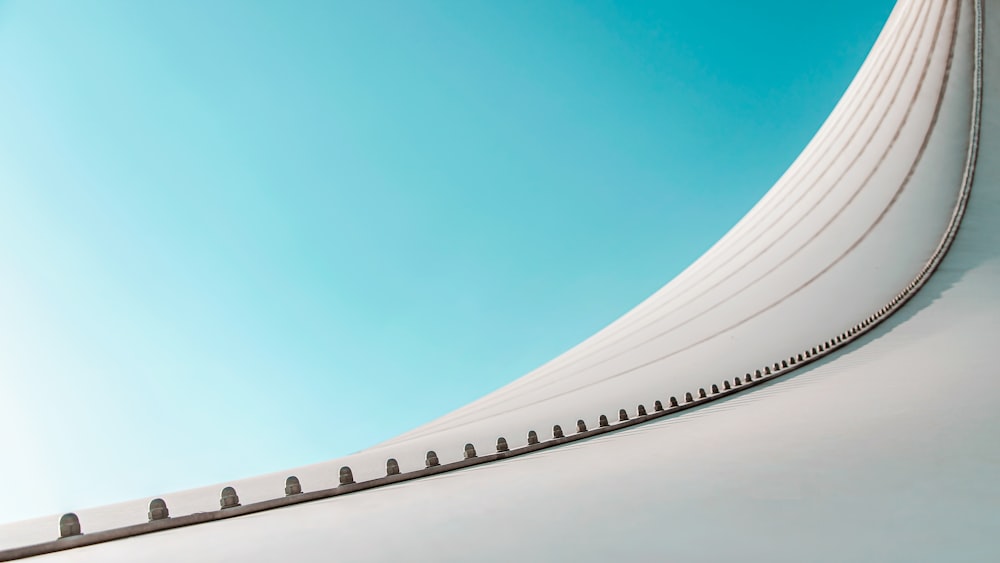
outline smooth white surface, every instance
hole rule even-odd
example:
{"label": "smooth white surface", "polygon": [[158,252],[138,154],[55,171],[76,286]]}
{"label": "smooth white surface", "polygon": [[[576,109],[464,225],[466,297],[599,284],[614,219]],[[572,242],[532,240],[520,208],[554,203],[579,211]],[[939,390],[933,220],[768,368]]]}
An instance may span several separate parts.
{"label": "smooth white surface", "polygon": [[[1000,553],[1000,486],[994,478],[1000,466],[1000,417],[993,406],[998,389],[992,346],[1000,336],[1000,170],[990,157],[1000,148],[999,20],[987,4],[984,117],[978,170],[968,211],[951,252],[927,286],[896,315],[849,350],[775,384],[661,422],[520,458],[315,503],[53,554],[40,559],[76,561],[276,560],[294,554],[295,560],[590,560],[614,558],[719,560],[739,557],[777,561],[995,560]],[[752,212],[698,262],[640,306],[573,350],[501,390],[399,438],[344,459],[234,483],[245,503],[281,495],[285,475],[298,474],[305,490],[335,486],[339,466],[351,465],[358,480],[383,475],[386,457],[398,458],[403,472],[422,467],[424,451],[434,448],[444,462],[458,460],[467,441],[488,452],[501,434],[517,446],[530,428],[546,438],[556,422],[569,431],[579,417],[594,425],[597,417],[696,390],[788,357],[839,333],[880,307],[918,272],[939,242],[958,195],[970,124],[973,52],[972,1],[902,1],[845,98],[797,162]],[[143,521],[148,498],[79,512],[85,532]],[[53,539],[57,517],[0,527],[0,548]],[[174,515],[217,508],[220,485],[164,496]],[[952,44],[955,52],[945,90],[945,80]]]}

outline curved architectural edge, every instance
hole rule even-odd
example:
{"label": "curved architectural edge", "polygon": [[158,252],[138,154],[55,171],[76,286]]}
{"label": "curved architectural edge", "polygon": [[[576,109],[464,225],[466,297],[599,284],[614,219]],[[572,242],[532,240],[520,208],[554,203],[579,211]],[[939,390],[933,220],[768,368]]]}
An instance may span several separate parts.
{"label": "curved architectural edge", "polygon": [[[154,499],[150,505],[149,522],[86,534],[73,513],[64,515],[60,523],[61,538],[52,541],[0,551],[0,561],[14,560],[207,522],[235,517],[376,488],[523,455],[631,427],[698,407],[775,380],[842,349],[880,324],[906,304],[927,282],[940,265],[955,239],[970,198],[979,149],[983,87],[983,0],[975,0],[974,64],[969,138],[959,194],[949,222],[937,247],[916,276],[880,309],[846,330],[816,346],[740,377],[722,380],[722,388],[713,383],[710,392],[701,387],[697,393],[688,392],[681,401],[672,396],[665,406],[661,400],[655,400],[653,412],[649,412],[642,403],[636,407],[636,417],[629,418],[627,409],[620,410],[617,424],[608,424],[606,415],[600,415],[598,425],[588,429],[583,418],[578,422],[576,434],[565,435],[559,426],[553,427],[553,439],[539,442],[535,430],[528,431],[528,445],[510,449],[504,436],[497,439],[497,453],[478,456],[472,444],[465,444],[465,459],[452,463],[438,464],[435,452],[428,452],[425,469],[399,474],[398,464],[388,463],[386,477],[355,483],[350,467],[341,468],[339,487],[303,493],[294,475],[286,481],[285,497],[240,506],[235,489],[227,487],[222,491],[219,510],[170,518],[162,499]],[[69,516],[76,526],[61,525]]]}

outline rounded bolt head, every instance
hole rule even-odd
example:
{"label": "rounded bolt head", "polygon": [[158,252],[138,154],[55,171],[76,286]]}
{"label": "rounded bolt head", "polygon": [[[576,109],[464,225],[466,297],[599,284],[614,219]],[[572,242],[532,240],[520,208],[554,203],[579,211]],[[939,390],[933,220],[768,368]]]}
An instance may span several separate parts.
{"label": "rounded bolt head", "polygon": [[427,451],[425,463],[428,468],[440,465],[436,452],[432,451]]}
{"label": "rounded bolt head", "polygon": [[396,475],[400,473],[399,465],[397,460],[393,458],[389,458],[386,463],[386,472],[387,476]]}
{"label": "rounded bolt head", "polygon": [[340,485],[346,485],[355,483],[353,476],[352,469],[348,466],[342,466],[339,471],[339,479]]}
{"label": "rounded bolt head", "polygon": [[627,421],[628,419],[628,415],[625,409],[620,409],[619,414],[619,421]]}
{"label": "rounded bolt head", "polygon": [[715,394],[719,393],[719,388],[717,384],[712,384],[711,389],[712,394]]}
{"label": "rounded bolt head", "polygon": [[151,522],[157,520],[169,518],[169,513],[165,501],[159,497],[150,501],[148,513],[148,520]]}
{"label": "rounded bolt head", "polygon": [[654,411],[663,411],[664,409],[662,402],[660,400],[656,400],[654,404]]}
{"label": "rounded bolt head", "polygon": [[585,421],[581,419],[577,421],[577,431],[578,433],[582,433],[587,431],[587,427]]}
{"label": "rounded bolt head", "polygon": [[599,418],[599,426],[601,427],[605,427],[609,426],[609,422],[607,418],[607,416],[602,414]]}
{"label": "rounded bolt head", "polygon": [[83,534],[78,516],[74,513],[66,513],[61,517],[59,522],[60,534],[60,538],[64,538]]}
{"label": "rounded bolt head", "polygon": [[669,399],[669,404],[671,407],[675,407],[679,406],[676,397],[672,396]]}
{"label": "rounded bolt head", "polygon": [[689,392],[688,391],[685,395],[685,402],[690,403],[694,401],[694,400],[691,393]]}
{"label": "rounded bolt head", "polygon": [[468,442],[464,447],[464,455],[465,459],[469,459],[476,458],[477,454],[474,445]]}
{"label": "rounded bolt head", "polygon": [[229,485],[222,490],[220,498],[220,508],[225,509],[232,508],[240,506],[239,498],[234,488]]}
{"label": "rounded bolt head", "polygon": [[497,452],[505,452],[509,451],[509,447],[507,442],[504,437],[499,437],[497,440],[497,444],[496,446]]}
{"label": "rounded bolt head", "polygon": [[640,416],[645,416],[648,414],[644,405],[641,404],[637,406],[637,415]]}
{"label": "rounded bolt head", "polygon": [[532,430],[528,432],[528,444],[531,445],[538,444],[539,442],[537,435],[537,433],[533,430]]}
{"label": "rounded bolt head", "polygon": [[704,388],[700,388],[699,391],[699,398],[706,398],[707,396],[707,394]]}
{"label": "rounded bolt head", "polygon": [[553,428],[553,438],[555,439],[562,438],[564,437],[563,430],[562,430],[560,425],[554,425]]}
{"label": "rounded bolt head", "polygon": [[291,496],[302,493],[301,485],[299,479],[295,476],[290,476],[286,478],[285,489],[285,496]]}

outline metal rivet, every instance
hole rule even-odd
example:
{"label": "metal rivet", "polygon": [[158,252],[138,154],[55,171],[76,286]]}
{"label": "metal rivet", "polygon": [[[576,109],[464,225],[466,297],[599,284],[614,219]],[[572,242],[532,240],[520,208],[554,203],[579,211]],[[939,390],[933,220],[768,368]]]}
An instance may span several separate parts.
{"label": "metal rivet", "polygon": [[440,465],[439,464],[439,460],[436,452],[432,451],[428,451],[426,454],[425,464],[428,468]]}
{"label": "metal rivet", "polygon": [[704,388],[700,388],[699,391],[699,398],[706,398],[707,396],[706,390]]}
{"label": "metal rivet", "polygon": [[149,502],[148,519],[150,522],[157,520],[168,518],[169,514],[165,501],[159,497]]}
{"label": "metal rivet", "polygon": [[552,430],[553,438],[556,439],[562,438],[564,437],[563,430],[562,430],[560,425],[554,425]]}
{"label": "metal rivet", "polygon": [[339,479],[340,485],[344,485],[353,484],[354,482],[353,474],[351,468],[347,466],[342,466],[339,471]]}
{"label": "metal rivet", "polygon": [[240,506],[239,498],[234,488],[229,485],[222,490],[220,500],[220,505],[222,509],[234,508]]}
{"label": "metal rivet", "polygon": [[759,378],[758,379],[762,377],[762,371],[759,369],[755,371],[755,378]]}
{"label": "metal rivet", "polygon": [[766,375],[770,375],[771,373],[771,369],[769,366],[764,368],[764,372],[762,372]]}
{"label": "metal rivet", "polygon": [[474,445],[468,442],[464,447],[464,455],[465,459],[477,458],[477,454]]}
{"label": "metal rivet", "polygon": [[[740,378],[739,377],[735,377],[733,382],[734,386],[738,386],[742,385],[742,382]],[[747,377],[749,378],[749,374]]]}
{"label": "metal rivet", "polygon": [[[780,370],[788,367],[788,361],[786,360],[782,360]],[[775,370],[779,369],[779,368],[776,367]],[[776,364],[775,364],[776,366],[778,365]]]}
{"label": "metal rivet", "polygon": [[82,534],[79,518],[75,513],[66,513],[60,518],[59,525],[61,538],[69,537]]}
{"label": "metal rivet", "polygon": [[295,476],[290,476],[286,478],[285,489],[285,495],[288,496],[299,494],[302,492],[301,485],[299,479]]}
{"label": "metal rivet", "polygon": [[397,460],[393,458],[389,458],[386,463],[386,472],[387,476],[396,475],[400,473],[399,465]]}
{"label": "metal rivet", "polygon": [[676,397],[672,396],[669,399],[669,404],[671,407],[675,407],[679,406]]}
{"label": "metal rivet", "polygon": [[717,384],[712,384],[711,389],[713,394],[715,394],[719,393],[719,388]]}
{"label": "metal rivet", "polygon": [[628,415],[625,409],[620,409],[619,414],[619,421],[627,421],[628,419]]}
{"label": "metal rivet", "polygon": [[532,430],[528,432],[528,444],[531,445],[538,444],[539,442],[537,435],[537,433],[533,430]]}
{"label": "metal rivet", "polygon": [[725,390],[729,390],[731,389],[731,385],[729,381],[725,379],[724,384],[724,388]]}
{"label": "metal rivet", "polygon": [[500,436],[497,440],[497,444],[496,446],[497,452],[505,452],[509,451],[509,447],[505,438]]}
{"label": "metal rivet", "polygon": [[602,427],[606,427],[610,425],[606,416],[606,415],[601,414],[599,418],[599,426]]}
{"label": "metal rivet", "polygon": [[799,353],[796,360],[800,362],[804,360],[803,354]]}
{"label": "metal rivet", "polygon": [[656,400],[654,403],[654,410],[658,412],[658,411],[662,411],[664,410],[662,402],[660,400]]}
{"label": "metal rivet", "polygon": [[752,377],[751,374],[747,373],[745,376],[744,380],[746,383],[750,383],[752,381]]}
{"label": "metal rivet", "polygon": [[585,432],[587,431],[587,427],[585,422],[581,419],[577,421],[577,431],[580,433]]}
{"label": "metal rivet", "polygon": [[637,415],[640,416],[645,416],[647,415],[647,411],[644,405],[640,404],[637,408]]}
{"label": "metal rivet", "polygon": [[690,403],[694,400],[691,393],[690,392],[686,392],[685,395],[685,401],[686,403]]}

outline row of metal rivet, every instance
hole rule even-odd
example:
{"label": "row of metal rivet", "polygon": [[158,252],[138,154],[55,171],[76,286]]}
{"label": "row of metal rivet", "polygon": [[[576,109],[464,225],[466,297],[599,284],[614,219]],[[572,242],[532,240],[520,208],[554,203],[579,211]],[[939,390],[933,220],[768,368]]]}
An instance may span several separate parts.
{"label": "row of metal rivet", "polygon": [[[774,363],[732,380],[724,380],[721,389],[718,384],[711,384],[710,392],[703,388],[698,388],[697,397],[691,392],[684,393],[684,404],[688,405],[735,389],[744,385],[781,375],[791,368],[812,361],[852,339],[894,308],[916,287],[916,282],[911,282],[904,291],[894,297],[889,303],[867,318],[834,338],[780,362]],[[60,539],[82,534],[80,521],[76,513],[66,513],[60,519]],[[147,517],[150,522],[169,518],[169,511],[163,498],[156,498],[150,502]],[[242,506],[234,486],[227,486],[221,490],[220,506],[223,510]],[[289,497],[303,493],[300,481],[296,476],[289,476],[285,482],[285,496]],[[654,401],[654,414],[680,407],[682,403],[674,396],[670,396],[666,409],[660,400]],[[341,486],[355,484],[353,472],[349,466],[342,466],[339,472],[339,482]],[[400,475],[398,460],[390,457],[386,462],[386,476]],[[425,455],[425,468],[441,466],[436,451],[430,450]],[[506,437],[498,437],[495,450],[499,453],[510,452]],[[478,457],[475,446],[469,443],[464,446],[464,460]],[[540,444],[536,430],[530,430],[527,434],[527,446]],[[553,426],[552,435],[553,440],[564,438],[565,433],[559,424]],[[585,420],[581,418],[577,423],[577,434],[589,433]],[[609,428],[610,424],[607,416],[603,414],[598,417],[598,428]],[[627,409],[619,409],[618,422],[630,421]],[[637,406],[637,418],[650,416],[643,404]]]}
{"label": "row of metal rivet", "polygon": [[[666,407],[659,399],[654,402],[654,411],[651,415],[641,403],[637,408],[637,416],[631,423],[641,422],[642,418],[657,418],[682,407],[696,406],[706,400],[712,400],[736,391],[740,387],[765,382],[805,363],[810,363],[843,345],[871,327],[874,323],[894,309],[921,285],[918,277],[874,314],[833,338],[803,352],[731,380],[723,380],[721,390],[718,384],[712,384],[709,392],[704,388],[699,388],[696,395],[691,392],[684,393],[683,403],[674,396],[669,397]],[[59,539],[70,538],[83,534],[79,517],[74,513],[66,513],[59,520]],[[155,498],[149,504],[147,516],[150,523],[170,519],[168,507],[162,498]],[[598,427],[589,431],[584,419],[577,420],[577,438],[610,430],[611,425],[607,416],[602,414],[598,419]],[[221,490],[220,509],[227,510],[242,506],[235,488],[229,485]],[[289,476],[285,482],[285,497],[292,497],[304,493],[300,481],[296,476]],[[343,466],[339,473],[340,486],[355,485],[353,470],[348,466]],[[431,450],[425,455],[425,468],[443,468],[435,451]],[[391,458],[386,461],[386,477],[401,475],[398,460]],[[505,437],[498,437],[495,450],[499,454],[512,453]],[[530,430],[527,434],[527,443],[523,450],[541,444],[536,431]],[[476,447],[469,442],[464,448],[464,460],[471,460],[477,457]],[[560,425],[554,425],[552,431],[552,441],[564,440],[566,436]],[[618,422],[630,422],[628,413],[625,409],[619,409]],[[926,266],[920,273],[920,277],[926,276],[933,269]],[[376,487],[383,483],[367,482]],[[363,481],[359,490],[365,489]]]}
{"label": "row of metal rivet", "polygon": [[[870,329],[876,322],[899,306],[926,282],[932,272],[937,268],[954,239],[968,200],[978,152],[982,99],[982,39],[983,33],[982,0],[974,2],[975,14],[975,58],[973,116],[965,175],[959,201],[947,231],[935,251],[916,277],[899,293],[878,311],[834,338],[781,362],[745,374],[742,383],[739,377],[724,381],[721,393],[717,384],[710,386],[714,396],[744,385],[765,381],[801,364],[814,361]],[[79,519],[75,513],[67,513],[60,518],[60,539],[82,535]],[[150,522],[165,520],[170,516],[164,499],[157,498],[150,502],[148,516]],[[234,487],[225,487],[221,493],[220,504],[223,510],[241,506]],[[302,494],[301,484],[296,476],[286,478],[285,491],[286,497]],[[345,466],[340,469],[340,484],[354,484],[353,474],[350,468]],[[386,466],[387,476],[400,475],[396,459],[388,459]],[[436,452],[428,451],[425,462],[428,468],[439,466]],[[497,441],[497,453],[510,452],[506,439],[500,436]],[[473,444],[465,444],[465,459],[477,457]],[[538,444],[537,432],[528,431],[528,446]],[[564,436],[560,425],[553,426],[553,439],[560,439]],[[581,419],[577,423],[578,434],[588,433],[585,422]],[[601,429],[609,427],[608,418],[601,414],[598,424]],[[653,405],[657,414],[664,414],[664,407],[658,399]],[[689,391],[685,396],[685,405],[697,402]],[[637,410],[639,417],[648,416],[644,406],[640,404]],[[670,409],[679,407],[676,397],[669,397]],[[619,421],[628,421],[627,413],[623,408],[619,413]],[[703,387],[698,392],[698,399],[709,398]],[[0,560],[8,560],[3,554],[21,551],[16,549],[0,553]],[[42,549],[37,552],[55,551]]]}
{"label": "row of metal rivet", "polygon": [[[916,279],[875,313],[835,337],[796,355],[733,379],[723,381],[721,390],[718,384],[711,384],[709,393],[705,388],[699,388],[696,395],[691,392],[684,393],[683,404],[674,396],[669,397],[667,407],[659,400],[654,401],[654,414],[649,414],[643,404],[637,406],[637,419],[661,416],[676,408],[692,406],[706,399],[711,400],[727,395],[748,384],[760,383],[778,376],[805,363],[810,363],[843,345],[871,327],[874,323],[893,310],[921,284]],[[59,520],[60,539],[83,535],[80,521],[76,513],[66,513]],[[160,497],[149,502],[148,522],[170,519],[166,502]],[[222,490],[220,497],[220,508],[224,510],[240,507],[241,503],[234,487],[228,486]],[[607,416],[602,414],[598,419],[598,429],[589,430],[584,420],[577,420],[577,435],[607,431],[611,426]],[[300,481],[296,476],[289,476],[285,482],[285,497],[292,497],[303,493]],[[353,472],[349,465],[340,468],[339,481],[341,486],[355,484]],[[386,461],[386,477],[401,475],[398,460],[391,458]],[[435,468],[441,466],[436,451],[427,451],[425,458],[425,468]],[[495,449],[499,455],[511,451],[506,438],[498,437]],[[464,459],[469,460],[477,457],[476,447],[470,443],[464,446]],[[527,433],[527,448],[540,444],[537,432],[532,430]],[[553,425],[552,440],[560,440],[566,437],[561,425]],[[630,420],[626,409],[619,409],[618,422],[626,422]],[[920,273],[920,277],[926,276],[933,269],[926,266]]]}

